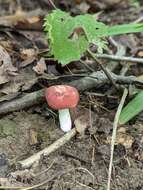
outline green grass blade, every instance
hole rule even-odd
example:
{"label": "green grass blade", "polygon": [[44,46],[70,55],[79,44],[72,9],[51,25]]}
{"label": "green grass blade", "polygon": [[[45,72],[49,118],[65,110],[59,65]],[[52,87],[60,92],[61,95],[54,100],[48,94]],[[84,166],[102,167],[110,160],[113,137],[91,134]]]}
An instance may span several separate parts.
{"label": "green grass blade", "polygon": [[123,109],[120,116],[119,120],[119,124],[124,124],[126,123],[142,111],[143,111],[143,89],[142,91],[138,93],[135,97],[135,98],[132,99]]}
{"label": "green grass blade", "polygon": [[137,23],[139,24],[132,23],[134,24],[126,24],[120,25],[110,26],[107,31],[107,36],[110,36],[129,33],[143,32],[143,23]]}

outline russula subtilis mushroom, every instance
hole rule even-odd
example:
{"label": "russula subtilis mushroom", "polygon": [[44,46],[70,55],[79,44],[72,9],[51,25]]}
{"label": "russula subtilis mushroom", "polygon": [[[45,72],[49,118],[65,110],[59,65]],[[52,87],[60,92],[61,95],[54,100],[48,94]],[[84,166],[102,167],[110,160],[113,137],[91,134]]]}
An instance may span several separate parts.
{"label": "russula subtilis mushroom", "polygon": [[52,108],[59,111],[59,115],[60,127],[64,132],[68,132],[72,128],[72,124],[69,110],[70,108],[74,108],[77,106],[79,99],[79,94],[76,88],[72,87],[73,86],[63,85],[54,85],[56,86],[52,86],[46,89],[45,95],[48,105]]}

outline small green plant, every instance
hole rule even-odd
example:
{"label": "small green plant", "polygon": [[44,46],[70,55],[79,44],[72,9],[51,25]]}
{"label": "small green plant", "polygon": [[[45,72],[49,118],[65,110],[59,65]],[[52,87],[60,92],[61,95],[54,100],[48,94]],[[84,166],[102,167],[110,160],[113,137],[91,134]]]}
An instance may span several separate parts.
{"label": "small green plant", "polygon": [[140,4],[139,0],[130,0],[131,5],[132,5],[137,8],[139,8]]}
{"label": "small green plant", "polygon": [[[50,51],[50,55],[54,57],[54,59],[64,66],[64,65],[68,64],[73,61],[79,60],[83,54],[87,51],[89,52],[89,48],[91,44],[95,44],[98,48],[98,53],[102,53],[103,49],[107,49],[107,42],[105,37],[122,34],[128,33],[143,32],[143,23],[133,24],[127,24],[111,26],[108,26],[103,23],[96,20],[96,16],[94,15],[87,14],[74,17],[70,16],[69,14],[58,9],[55,9],[52,13],[47,15],[45,18],[44,28],[49,44]],[[123,110],[120,117],[120,123],[123,124],[130,120],[136,115],[143,110],[143,92],[140,92]]]}
{"label": "small green plant", "polygon": [[119,124],[121,124],[121,125],[126,123],[142,111],[143,111],[143,90],[137,94],[123,109],[120,116],[119,120]]}
{"label": "small green plant", "polygon": [[105,37],[122,34],[128,33],[139,32],[143,31],[143,24],[126,24],[122,25],[108,26],[101,22],[98,22],[95,15],[85,14],[86,15],[81,15],[74,17],[70,16],[69,13],[64,12],[58,9],[54,11],[50,14],[48,14],[45,18],[44,29],[46,33],[47,38],[49,42],[50,52],[51,56],[52,54],[56,60],[63,65],[65,65],[71,62],[72,61],[79,60],[82,55],[84,54],[91,44],[95,44],[98,48],[98,52],[101,53],[103,49],[107,48],[107,43],[105,39]]}

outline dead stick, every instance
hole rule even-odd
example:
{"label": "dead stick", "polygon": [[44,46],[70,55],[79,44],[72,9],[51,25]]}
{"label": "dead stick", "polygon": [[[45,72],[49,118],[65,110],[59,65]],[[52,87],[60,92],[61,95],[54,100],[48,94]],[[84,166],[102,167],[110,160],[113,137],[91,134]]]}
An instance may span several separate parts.
{"label": "dead stick", "polygon": [[142,65],[143,61],[143,58],[134,57],[122,56],[115,55],[103,54],[95,54],[96,57],[102,59],[108,59],[118,61],[123,61],[135,63],[141,63]]}
{"label": "dead stick", "polygon": [[[21,110],[25,108],[31,107],[32,105],[40,103],[43,101],[44,101],[44,90],[38,90],[40,91],[33,92],[23,96],[24,97],[19,98],[9,101],[5,102],[0,104],[0,115],[9,113],[10,112]],[[92,88],[94,88],[100,85],[104,85],[105,83],[109,83],[109,81],[103,71],[96,71],[98,72],[94,72],[88,76],[71,82],[69,83],[68,84],[75,87],[80,91],[88,90]],[[108,71],[116,83],[124,84],[128,84],[137,83],[143,84],[143,81],[139,80],[137,77],[133,76],[125,76],[117,75],[113,73],[110,71]]]}
{"label": "dead stick", "polygon": [[51,153],[55,151],[66,143],[73,137],[76,135],[76,128],[73,128],[72,130],[67,133],[62,137],[46,148],[42,150],[28,158],[22,161],[19,161],[18,164],[22,169],[29,168],[34,162],[39,161],[42,155],[44,156],[48,156]]}
{"label": "dead stick", "polygon": [[38,104],[43,101],[44,101],[44,90],[41,90],[27,94],[22,97],[6,102],[0,104],[0,114],[4,114],[15,111],[24,109],[25,108],[29,107],[33,105]]}

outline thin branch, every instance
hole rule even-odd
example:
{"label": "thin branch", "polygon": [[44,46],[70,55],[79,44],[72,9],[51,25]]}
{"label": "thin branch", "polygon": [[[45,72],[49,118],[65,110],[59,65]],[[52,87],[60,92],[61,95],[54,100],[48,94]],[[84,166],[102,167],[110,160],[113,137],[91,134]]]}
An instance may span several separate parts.
{"label": "thin branch", "polygon": [[114,148],[116,137],[117,128],[120,114],[126,98],[128,93],[128,91],[125,87],[123,94],[123,95],[122,97],[116,113],[114,120],[113,126],[113,130],[111,144],[111,153],[109,167],[108,175],[107,190],[110,190],[111,180],[112,170],[113,160]]}
{"label": "thin branch", "polygon": [[92,58],[99,64],[101,68],[104,72],[107,77],[111,82],[116,89],[118,90],[118,88],[115,82],[108,71],[97,58],[96,55],[95,55],[89,50],[87,50],[87,51]]}
{"label": "thin branch", "polygon": [[124,56],[115,55],[103,54],[96,54],[94,55],[98,57],[96,58],[107,59],[118,61],[123,61],[135,63],[143,63],[143,58],[132,57]]}
{"label": "thin branch", "polygon": [[44,101],[44,90],[40,90],[35,92],[29,93],[23,96],[16,99],[14,99],[10,101],[2,102],[0,105],[0,114],[4,114],[15,111],[20,110],[31,107],[32,106],[40,103]]}
{"label": "thin branch", "polygon": [[[44,90],[38,90],[38,91],[30,93],[27,94],[23,96],[13,100],[0,103],[0,115],[9,113],[15,111],[21,110],[27,108],[28,108],[36,104],[38,104],[45,101],[44,94]],[[80,91],[83,91],[88,90],[92,88],[95,88],[100,85],[105,85],[103,84],[109,83],[109,81],[107,77],[104,73],[103,71],[96,71],[98,72],[94,72],[87,76],[77,80],[75,80],[69,83],[64,83],[75,87]],[[108,70],[108,72],[110,72],[111,77],[117,82],[115,83],[124,84],[128,84],[126,85],[133,84],[139,84],[143,85],[143,80],[141,80],[134,76],[125,76],[117,75]],[[48,80],[50,80],[49,78]],[[51,80],[53,80],[52,78]]]}
{"label": "thin branch", "polygon": [[5,189],[13,190],[17,190],[15,189],[20,190],[24,187],[16,186],[0,186],[0,190],[7,190]]}
{"label": "thin branch", "polygon": [[51,153],[55,151],[65,144],[66,143],[73,137],[76,135],[76,128],[73,128],[72,130],[67,133],[62,137],[49,146],[35,154],[24,160],[18,162],[18,166],[19,164],[20,168],[25,169],[23,168],[28,168],[35,162],[39,161],[42,155],[44,156],[48,156]]}
{"label": "thin branch", "polygon": [[48,0],[50,4],[51,4],[54,9],[57,9],[56,5],[54,4],[52,0]]}
{"label": "thin branch", "polygon": [[57,172],[57,173],[50,178],[49,178],[46,180],[45,180],[42,182],[38,184],[28,187],[20,189],[21,190],[28,190],[35,189],[39,188],[39,187],[44,185],[53,180],[59,176],[61,176],[65,174],[65,172]]}
{"label": "thin branch", "polygon": [[94,69],[89,66],[86,62],[80,59],[80,61],[83,65],[84,63],[84,65],[89,71],[94,72]]}
{"label": "thin branch", "polygon": [[133,22],[134,23],[138,23],[142,21],[143,20],[143,16],[140,17]]}

